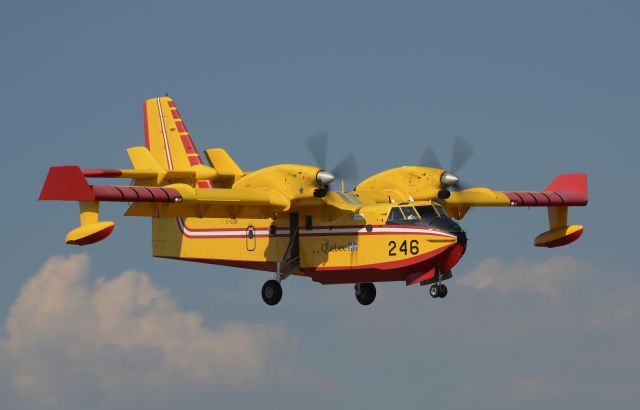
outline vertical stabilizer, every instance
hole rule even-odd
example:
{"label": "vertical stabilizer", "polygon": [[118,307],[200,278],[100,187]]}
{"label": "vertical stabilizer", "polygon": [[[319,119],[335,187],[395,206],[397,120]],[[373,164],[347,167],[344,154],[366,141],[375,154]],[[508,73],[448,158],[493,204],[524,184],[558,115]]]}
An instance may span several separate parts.
{"label": "vertical stabilizer", "polygon": [[[178,170],[186,170],[196,165],[201,165],[202,161],[197,151],[184,122],[173,100],[169,96],[149,99],[143,103],[145,138],[146,146],[154,157],[163,168],[169,171]],[[198,181],[198,186],[202,188],[209,188],[213,185],[208,181]]]}

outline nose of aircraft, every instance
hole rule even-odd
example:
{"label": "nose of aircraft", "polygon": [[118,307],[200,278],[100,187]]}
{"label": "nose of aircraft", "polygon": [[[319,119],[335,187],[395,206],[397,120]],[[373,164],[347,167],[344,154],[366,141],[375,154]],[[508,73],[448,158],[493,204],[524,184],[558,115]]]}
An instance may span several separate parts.
{"label": "nose of aircraft", "polygon": [[463,250],[463,254],[466,249],[467,243],[467,237],[465,232],[461,230],[460,230],[456,232],[451,232],[457,236],[457,241],[459,246],[461,246]]}
{"label": "nose of aircraft", "polygon": [[437,218],[429,221],[429,226],[449,233],[457,237],[457,244],[461,247],[463,252],[466,250],[467,242],[467,236],[465,232],[458,223],[453,220],[449,218]]}
{"label": "nose of aircraft", "polygon": [[441,271],[445,272],[449,271],[457,264],[464,254],[466,250],[467,242],[467,237],[465,232],[456,224],[457,228],[448,230],[449,232],[457,237],[457,243],[448,250],[444,255],[443,259],[440,260],[438,267]]}

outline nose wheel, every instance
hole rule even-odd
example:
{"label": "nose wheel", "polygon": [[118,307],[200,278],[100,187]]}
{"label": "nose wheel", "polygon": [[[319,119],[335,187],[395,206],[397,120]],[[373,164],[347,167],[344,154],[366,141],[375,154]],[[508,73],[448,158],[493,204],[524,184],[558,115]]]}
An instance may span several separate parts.
{"label": "nose wheel", "polygon": [[443,279],[450,278],[452,273],[449,271],[444,274],[438,268],[436,271],[436,279],[435,284],[432,285],[429,290],[429,293],[432,298],[445,298],[448,292],[446,285],[442,284]]}
{"label": "nose wheel", "polygon": [[438,285],[435,284],[430,287],[429,292],[431,297],[434,298],[445,298],[448,292],[446,285],[442,284]]}
{"label": "nose wheel", "polygon": [[373,283],[359,283],[354,286],[355,291],[355,295],[358,302],[363,305],[369,305],[375,300],[376,294],[376,289]]}

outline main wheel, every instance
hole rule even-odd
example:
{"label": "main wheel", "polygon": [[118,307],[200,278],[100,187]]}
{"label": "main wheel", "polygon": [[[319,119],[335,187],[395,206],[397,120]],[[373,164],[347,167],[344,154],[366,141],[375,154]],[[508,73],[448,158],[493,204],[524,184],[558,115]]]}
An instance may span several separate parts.
{"label": "main wheel", "polygon": [[447,287],[443,284],[441,284],[440,287],[438,294],[439,297],[442,298],[446,297],[448,292],[448,291]]}
{"label": "main wheel", "polygon": [[279,303],[282,297],[282,288],[280,284],[275,280],[270,280],[265,282],[262,288],[261,294],[264,302],[269,305],[275,305]]}
{"label": "main wheel", "polygon": [[439,295],[439,287],[435,284],[431,286],[429,290],[430,296],[433,298],[437,298]]}
{"label": "main wheel", "polygon": [[356,298],[360,304],[365,305],[369,305],[375,300],[376,294],[376,289],[373,283],[362,283],[355,286]]}

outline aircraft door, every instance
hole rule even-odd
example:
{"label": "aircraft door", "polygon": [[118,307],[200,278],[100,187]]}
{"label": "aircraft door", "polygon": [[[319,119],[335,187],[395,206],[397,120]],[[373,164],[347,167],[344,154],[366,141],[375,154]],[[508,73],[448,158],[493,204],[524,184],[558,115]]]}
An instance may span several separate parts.
{"label": "aircraft door", "polygon": [[247,227],[246,234],[246,246],[248,251],[254,251],[256,248],[256,244],[255,227],[251,225]]}
{"label": "aircraft door", "polygon": [[294,212],[290,213],[290,231],[291,253],[291,258],[295,258],[299,257],[299,214]]}

